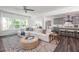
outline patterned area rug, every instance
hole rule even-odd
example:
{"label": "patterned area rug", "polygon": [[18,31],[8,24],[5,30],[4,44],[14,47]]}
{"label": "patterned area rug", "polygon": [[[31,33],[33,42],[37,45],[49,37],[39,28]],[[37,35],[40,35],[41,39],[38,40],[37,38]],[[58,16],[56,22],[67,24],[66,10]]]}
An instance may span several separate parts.
{"label": "patterned area rug", "polygon": [[40,41],[39,47],[38,45],[35,49],[29,50],[25,50],[21,48],[20,43],[20,37],[19,37],[15,35],[13,36],[4,37],[2,38],[5,49],[6,52],[53,52],[55,49],[57,45],[55,40],[54,39],[51,43],[43,42],[45,41]]}

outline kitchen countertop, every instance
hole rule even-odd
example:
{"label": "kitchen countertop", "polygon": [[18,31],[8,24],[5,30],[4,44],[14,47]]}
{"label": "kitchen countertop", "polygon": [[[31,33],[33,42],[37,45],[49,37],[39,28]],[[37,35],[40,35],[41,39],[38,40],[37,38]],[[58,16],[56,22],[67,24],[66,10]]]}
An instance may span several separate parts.
{"label": "kitchen countertop", "polygon": [[71,32],[75,31],[79,32],[79,28],[69,28],[61,27],[63,28],[59,28],[59,30],[64,31],[73,31]]}

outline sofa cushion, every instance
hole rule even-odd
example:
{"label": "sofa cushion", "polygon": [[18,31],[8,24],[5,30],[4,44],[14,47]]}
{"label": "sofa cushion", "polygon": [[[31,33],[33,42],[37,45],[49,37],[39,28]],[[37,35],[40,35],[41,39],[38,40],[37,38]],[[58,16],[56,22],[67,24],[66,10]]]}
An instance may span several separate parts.
{"label": "sofa cushion", "polygon": [[20,35],[24,35],[25,37],[25,32],[24,31],[20,33],[22,34]]}

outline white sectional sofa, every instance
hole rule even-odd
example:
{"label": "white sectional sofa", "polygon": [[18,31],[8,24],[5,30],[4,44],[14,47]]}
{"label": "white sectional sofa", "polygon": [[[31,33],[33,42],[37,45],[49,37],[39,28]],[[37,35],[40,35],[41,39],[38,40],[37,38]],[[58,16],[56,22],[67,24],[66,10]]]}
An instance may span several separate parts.
{"label": "white sectional sofa", "polygon": [[[25,36],[31,35],[29,36],[35,36],[39,38],[39,39],[44,41],[49,42],[49,34],[51,33],[42,34],[44,33],[33,31],[25,31]],[[21,32],[22,31],[18,31],[18,36],[22,37]]]}

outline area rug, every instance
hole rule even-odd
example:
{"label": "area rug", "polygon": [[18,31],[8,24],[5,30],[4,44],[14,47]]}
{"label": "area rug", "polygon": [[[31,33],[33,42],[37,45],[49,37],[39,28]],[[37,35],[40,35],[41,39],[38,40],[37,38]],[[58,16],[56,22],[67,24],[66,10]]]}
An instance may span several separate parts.
{"label": "area rug", "polygon": [[57,45],[55,40],[51,41],[51,43],[43,42],[45,41],[40,41],[39,47],[38,45],[36,48],[35,48],[31,50],[26,50],[21,48],[20,41],[21,38],[16,35],[14,36],[10,36],[2,38],[5,49],[6,52],[53,52],[55,49]]}

